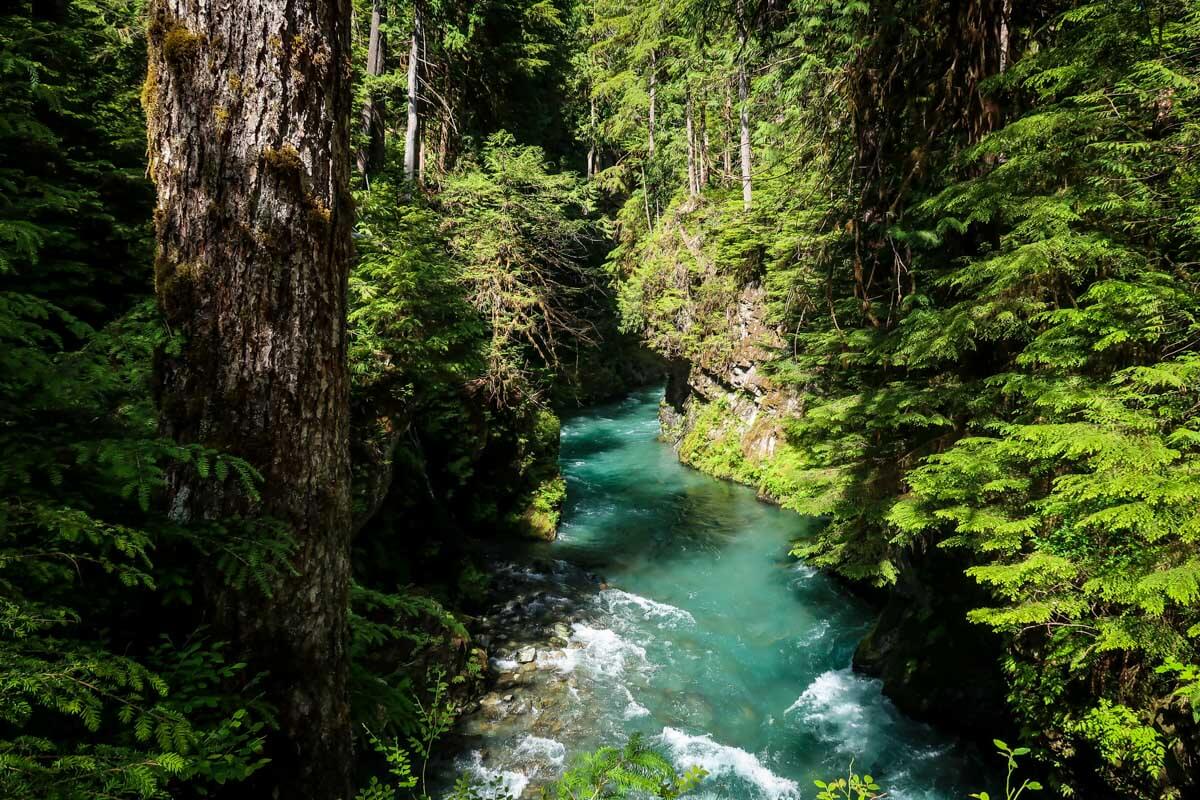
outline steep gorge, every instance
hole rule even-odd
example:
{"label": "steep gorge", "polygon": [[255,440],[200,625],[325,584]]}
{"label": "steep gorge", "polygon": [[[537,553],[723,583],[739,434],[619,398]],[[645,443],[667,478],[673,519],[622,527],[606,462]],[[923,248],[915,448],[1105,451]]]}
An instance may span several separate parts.
{"label": "steep gorge", "polygon": [[[1000,642],[984,629],[966,622],[967,611],[986,601],[986,594],[964,574],[965,560],[936,550],[906,554],[895,583],[882,588],[846,582],[876,610],[876,621],[854,652],[855,669],[883,680],[884,692],[907,714],[982,741],[1006,732],[1011,724],[1005,711]],[[785,484],[783,457],[789,424],[804,414],[802,396],[771,379],[771,363],[784,343],[779,329],[768,323],[765,292],[759,284],[743,285],[726,311],[728,340],[691,360],[676,359],[669,364],[665,399],[660,410],[661,428],[683,463],[713,475],[751,486],[766,503],[787,504],[788,496],[774,493]]]}

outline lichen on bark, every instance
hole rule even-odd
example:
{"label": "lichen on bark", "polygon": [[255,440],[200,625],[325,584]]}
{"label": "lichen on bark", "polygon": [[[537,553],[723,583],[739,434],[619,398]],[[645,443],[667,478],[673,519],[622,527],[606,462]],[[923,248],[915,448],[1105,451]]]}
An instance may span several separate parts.
{"label": "lichen on bark", "polygon": [[147,33],[149,65],[141,100],[146,110],[151,174],[157,186],[155,285],[166,322],[182,343],[157,357],[161,429],[179,442],[202,442],[246,459],[264,475],[261,497],[255,500],[178,466],[169,477],[170,511],[181,523],[260,517],[284,524],[294,542],[292,573],[278,575],[269,595],[230,583],[211,563],[198,566],[205,620],[253,666],[247,674],[268,671],[267,694],[279,712],[279,731],[268,740],[269,766],[250,783],[250,796],[326,799],[350,797],[351,737],[346,683],[348,678],[346,616],[349,579],[349,382],[346,364],[345,293],[350,256],[349,145],[349,0],[267,0],[223,6],[179,0],[151,0]]}

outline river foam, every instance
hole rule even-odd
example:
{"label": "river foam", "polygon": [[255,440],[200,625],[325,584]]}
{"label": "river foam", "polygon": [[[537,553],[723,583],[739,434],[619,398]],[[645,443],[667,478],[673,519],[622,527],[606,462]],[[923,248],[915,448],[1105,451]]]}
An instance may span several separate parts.
{"label": "river foam", "polygon": [[797,713],[819,738],[835,746],[838,751],[852,754],[865,752],[869,746],[873,725],[877,726],[880,720],[872,720],[871,716],[876,713],[886,715],[879,689],[878,682],[856,675],[849,667],[838,670],[830,670],[818,675],[787,710],[786,714]]}
{"label": "river foam", "polygon": [[528,735],[515,748],[514,753],[517,757],[547,764],[553,767],[562,767],[566,757],[566,749],[564,744],[553,739],[545,738],[532,735]]}
{"label": "river foam", "polygon": [[643,668],[649,668],[645,648],[626,639],[611,629],[590,626],[583,623],[574,623],[572,627],[571,644],[562,655],[546,662],[562,673],[572,672],[580,667],[594,675],[618,677],[624,673],[628,665],[633,664]]}
{"label": "river foam", "polygon": [[[669,446],[657,440],[659,394],[647,391],[629,400],[564,419],[561,457],[568,490],[558,542],[533,544],[513,562],[515,549],[505,544],[482,618],[492,647],[495,686],[461,724],[463,755],[455,764],[478,778],[494,780],[513,796],[530,795],[562,774],[574,755],[622,744],[639,732],[683,769],[696,764],[712,774],[695,791],[696,800],[812,800],[812,780],[843,774],[852,761],[858,771],[869,770],[896,800],[953,800],[987,787],[974,777],[986,774],[935,731],[904,718],[881,693],[880,683],[843,669],[871,619],[871,612],[810,564],[787,562],[784,554],[813,527],[803,519],[758,502],[753,490],[719,482],[681,466]],[[434,796],[444,797],[457,776],[447,769]]]}
{"label": "river foam", "polygon": [[661,742],[669,750],[681,770],[695,765],[702,767],[713,777],[734,776],[753,786],[768,800],[796,800],[800,797],[797,783],[774,773],[761,762],[758,757],[742,749],[715,742],[710,735],[690,735],[678,729],[665,727],[660,735]]}
{"label": "river foam", "polygon": [[627,720],[650,716],[651,712],[643,705],[636,700],[628,687],[623,687],[625,695],[627,699],[627,703],[623,713],[623,718]]}
{"label": "river foam", "polygon": [[695,625],[696,621],[690,612],[672,605],[654,600],[620,589],[606,588],[599,595],[601,604],[615,614],[619,610],[633,610],[645,620],[656,622],[660,628],[684,625]]}
{"label": "river foam", "polygon": [[511,770],[503,770],[486,767],[483,762],[483,754],[476,749],[470,753],[466,763],[460,764],[460,768],[473,778],[477,796],[482,800],[491,800],[495,798],[516,798],[521,796],[530,782],[530,778],[522,772]]}

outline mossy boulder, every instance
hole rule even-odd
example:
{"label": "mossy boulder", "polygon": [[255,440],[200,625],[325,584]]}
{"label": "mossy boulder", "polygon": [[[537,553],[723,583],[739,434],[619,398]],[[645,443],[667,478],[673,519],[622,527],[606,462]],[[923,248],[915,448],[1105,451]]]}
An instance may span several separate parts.
{"label": "mossy boulder", "polygon": [[533,538],[549,541],[554,541],[557,537],[557,532],[562,506],[566,496],[566,483],[559,474],[552,478],[542,482],[535,491],[529,505],[520,517],[520,524],[522,533]]}

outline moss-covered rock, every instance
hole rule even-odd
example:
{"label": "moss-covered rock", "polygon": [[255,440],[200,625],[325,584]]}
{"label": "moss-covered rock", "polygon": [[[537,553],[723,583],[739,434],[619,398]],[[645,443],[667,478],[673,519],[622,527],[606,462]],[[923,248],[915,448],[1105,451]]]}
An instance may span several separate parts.
{"label": "moss-covered rock", "polygon": [[549,541],[556,540],[562,506],[566,496],[566,482],[559,474],[539,484],[535,491],[529,505],[520,517],[521,528],[523,533],[534,538]]}

